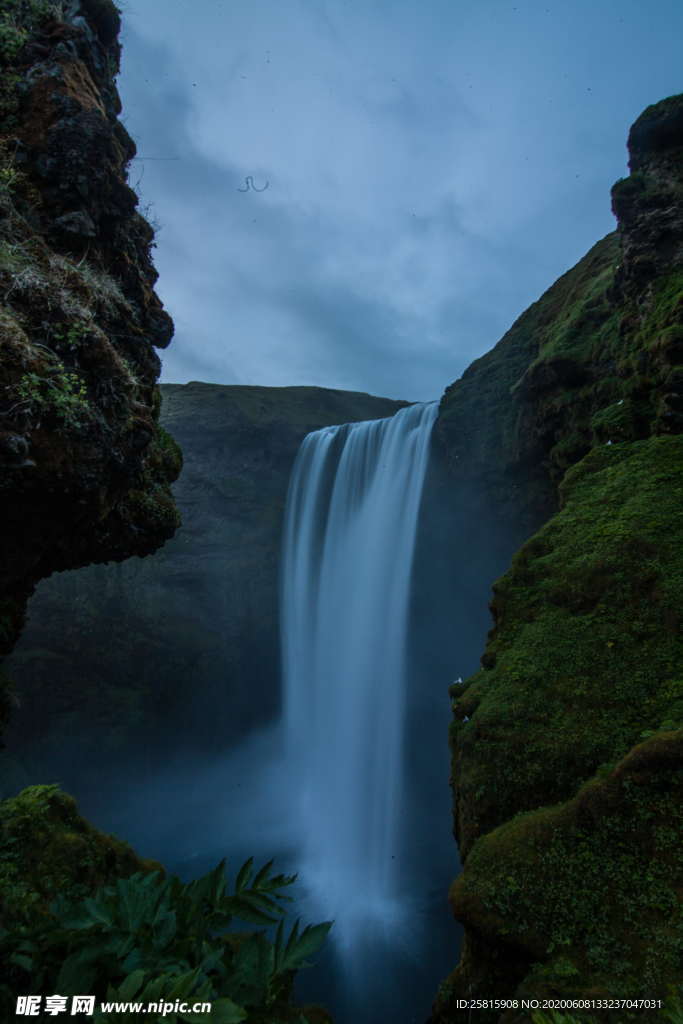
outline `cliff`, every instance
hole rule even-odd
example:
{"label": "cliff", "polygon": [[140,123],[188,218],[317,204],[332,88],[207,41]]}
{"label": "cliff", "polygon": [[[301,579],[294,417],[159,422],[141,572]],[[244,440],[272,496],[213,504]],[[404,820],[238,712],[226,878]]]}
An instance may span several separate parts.
{"label": "cliff", "polygon": [[[600,242],[515,323],[499,344],[447,390],[435,434],[455,492],[466,495],[458,517],[521,547],[493,590],[493,626],[479,672],[452,690],[451,746],[455,829],[465,869],[451,890],[452,907],[466,929],[461,962],[440,988],[433,1024],[462,1020],[458,999],[663,996],[680,979],[683,954],[682,765],[683,450],[683,96],[646,109],[629,135],[630,174],[612,189],[618,230]],[[180,468],[179,450],[159,423],[158,348],[168,344],[173,328],[154,293],[153,236],[125,179],[136,149],[117,117],[118,12],[108,0],[5,0],[0,18],[0,492],[0,654],[9,652],[20,628],[27,598],[37,581],[57,571],[151,553],[172,536],[179,521],[169,486]],[[38,599],[47,618],[69,601],[67,636],[29,634],[13,662],[24,704],[15,721],[16,750],[33,766],[70,739],[75,771],[105,735],[121,752],[150,735],[163,747],[162,718],[186,715],[191,691],[199,742],[209,745],[275,712],[277,536],[289,469],[301,436],[324,423],[390,414],[398,403],[313,389],[214,388],[195,384],[167,389],[165,421],[193,454],[176,493],[189,525],[156,560],[86,570],[81,582],[51,579]],[[43,787],[2,806],[0,880],[5,915],[26,896],[39,917],[54,891],[77,884],[81,853],[90,860],[86,888],[144,866],[128,849],[91,831],[67,799]],[[525,1011],[477,1010],[479,1021],[525,1022]],[[653,1015],[621,1009],[599,1017],[615,1023]],[[216,630],[205,614],[220,596],[223,619]],[[254,710],[253,679],[265,684],[265,701]],[[102,650],[120,651],[121,662],[103,665]],[[228,706],[225,719],[206,712]]]}
{"label": "cliff", "polygon": [[155,348],[168,345],[174,328],[153,290],[156,274],[152,264],[153,230],[137,211],[137,197],[126,183],[126,170],[136,148],[119,119],[120,104],[114,82],[119,60],[119,12],[109,0],[73,0],[59,5],[36,0],[5,0],[0,17],[0,299],[0,655],[9,652],[21,627],[26,599],[37,581],[57,570],[152,552],[174,533],[179,519],[168,486],[180,469],[180,450],[158,425],[160,363]]}
{"label": "cliff", "polygon": [[[683,95],[646,109],[629,134],[630,175],[611,190],[619,230],[601,241],[518,320],[494,349],[471,366],[443,397],[436,435],[455,482],[474,481],[501,524],[513,522],[525,541],[496,585],[491,606],[494,622],[479,673],[451,688],[454,715],[451,730],[454,825],[465,869],[450,891],[454,914],[466,927],[461,962],[442,986],[431,1019],[442,1024],[461,1019],[458,998],[666,997],[668,986],[681,981],[683,946],[682,770],[683,764],[683,652],[680,609],[683,605],[683,133]],[[528,1021],[528,1010],[478,1011],[481,1021]],[[601,1011],[601,1021],[650,1020],[650,1012]]]}
{"label": "cliff", "polygon": [[161,424],[183,445],[184,469],[173,489],[184,522],[173,539],[152,557],[54,575],[41,583],[29,606],[27,625],[7,665],[18,700],[6,738],[6,791],[46,778],[59,777],[67,788],[83,792],[82,764],[90,763],[89,788],[109,785],[115,762],[125,771],[145,772],[157,763],[160,754],[223,751],[252,728],[276,718],[280,698],[278,582],[281,528],[289,476],[300,442],[307,433],[325,425],[392,415],[403,403],[361,394],[309,387],[272,388],[195,384],[162,386]]}

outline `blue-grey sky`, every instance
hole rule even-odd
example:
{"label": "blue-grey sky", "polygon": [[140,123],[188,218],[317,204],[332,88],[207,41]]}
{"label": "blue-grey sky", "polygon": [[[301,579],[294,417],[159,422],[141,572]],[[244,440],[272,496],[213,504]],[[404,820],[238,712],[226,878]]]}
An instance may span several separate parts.
{"label": "blue-grey sky", "polygon": [[614,226],[608,189],[627,172],[625,143],[629,126],[646,105],[683,89],[683,4],[672,0],[325,0],[124,0],[123,66],[119,82],[126,126],[139,145],[130,178],[161,228],[156,253],[159,293],[176,322],[176,339],[164,354],[163,380],[272,385],[316,384],[415,400],[437,398],[474,358],[489,349],[527,306]]}

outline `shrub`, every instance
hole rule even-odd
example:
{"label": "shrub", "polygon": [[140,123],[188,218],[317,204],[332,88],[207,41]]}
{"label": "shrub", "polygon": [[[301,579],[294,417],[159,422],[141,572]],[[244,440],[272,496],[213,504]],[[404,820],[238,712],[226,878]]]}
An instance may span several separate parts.
{"label": "shrub", "polygon": [[[224,860],[202,878],[188,883],[161,874],[140,872],[100,888],[93,897],[77,902],[61,897],[50,906],[50,914],[0,934],[0,958],[6,964],[4,985],[0,985],[0,996],[12,1010],[16,992],[33,991],[56,992],[66,996],[88,991],[100,999],[147,1002],[183,1000],[211,1002],[213,1024],[237,1024],[256,1011],[262,1021],[281,1019],[288,1006],[293,971],[308,966],[308,959],[319,950],[332,924],[328,922],[300,929],[298,920],[285,940],[282,902],[289,899],[283,892],[297,877],[271,874],[272,860],[254,875],[252,858],[239,870],[231,892],[228,888]],[[263,930],[236,934],[228,932],[234,918],[258,926],[278,925],[272,942]],[[174,1013],[164,1016],[165,1021],[193,1021],[192,1014]],[[116,1021],[134,1020],[133,1015],[117,1014]]]}

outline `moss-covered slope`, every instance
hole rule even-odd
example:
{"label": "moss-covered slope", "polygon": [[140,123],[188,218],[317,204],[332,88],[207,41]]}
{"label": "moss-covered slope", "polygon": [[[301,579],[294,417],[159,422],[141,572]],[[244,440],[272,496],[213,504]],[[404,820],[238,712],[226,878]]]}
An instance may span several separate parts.
{"label": "moss-covered slope", "polygon": [[74,800],[53,785],[39,785],[25,789],[17,796],[0,802],[0,927],[27,923],[45,912],[49,903],[60,895],[75,899],[84,898],[113,877],[125,877],[141,870],[160,870],[158,863],[140,859],[127,844],[94,828],[79,814]]}
{"label": "moss-covered slope", "polygon": [[[682,189],[683,97],[674,97],[643,112],[628,137],[632,174],[612,190],[620,230],[601,242],[519,319],[498,346],[450,388],[443,401],[439,435],[456,479],[479,478],[490,500],[530,536],[493,590],[494,622],[480,672],[451,690],[455,717],[451,728],[455,828],[465,867],[451,894],[454,912],[467,928],[461,963],[439,992],[433,1019],[444,1024],[460,1019],[456,999],[466,997],[665,996],[669,985],[683,981],[683,831],[680,813],[683,778],[683,438],[683,230]],[[528,1021],[528,1011],[489,1012],[481,1020]],[[598,1018],[621,1023],[632,1016],[621,1008]]]}
{"label": "moss-covered slope", "polygon": [[157,425],[159,360],[154,349],[169,343],[173,326],[153,290],[156,274],[151,262],[152,229],[136,210],[137,198],[126,182],[126,169],[136,150],[118,117],[121,108],[114,81],[119,59],[117,8],[107,0],[55,4],[37,0],[6,0],[0,13],[0,565],[0,654],[9,651],[20,627],[25,599],[36,581],[55,570],[152,551],[172,535],[179,522],[168,485],[181,467],[178,449]]}

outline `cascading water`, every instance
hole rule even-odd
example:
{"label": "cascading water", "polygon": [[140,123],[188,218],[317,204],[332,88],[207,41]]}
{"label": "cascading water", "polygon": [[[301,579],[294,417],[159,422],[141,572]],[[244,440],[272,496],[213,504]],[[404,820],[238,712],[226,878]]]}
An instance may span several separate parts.
{"label": "cascading water", "polygon": [[282,589],[282,624],[286,754],[293,795],[291,830],[301,838],[296,862],[314,903],[324,915],[335,917],[334,938],[342,949],[357,941],[362,933],[394,926],[400,917],[400,841],[403,736],[406,688],[406,635],[412,565],[419,509],[437,403],[408,406],[389,419],[324,428],[307,436],[301,445],[291,478],[285,522]]}

